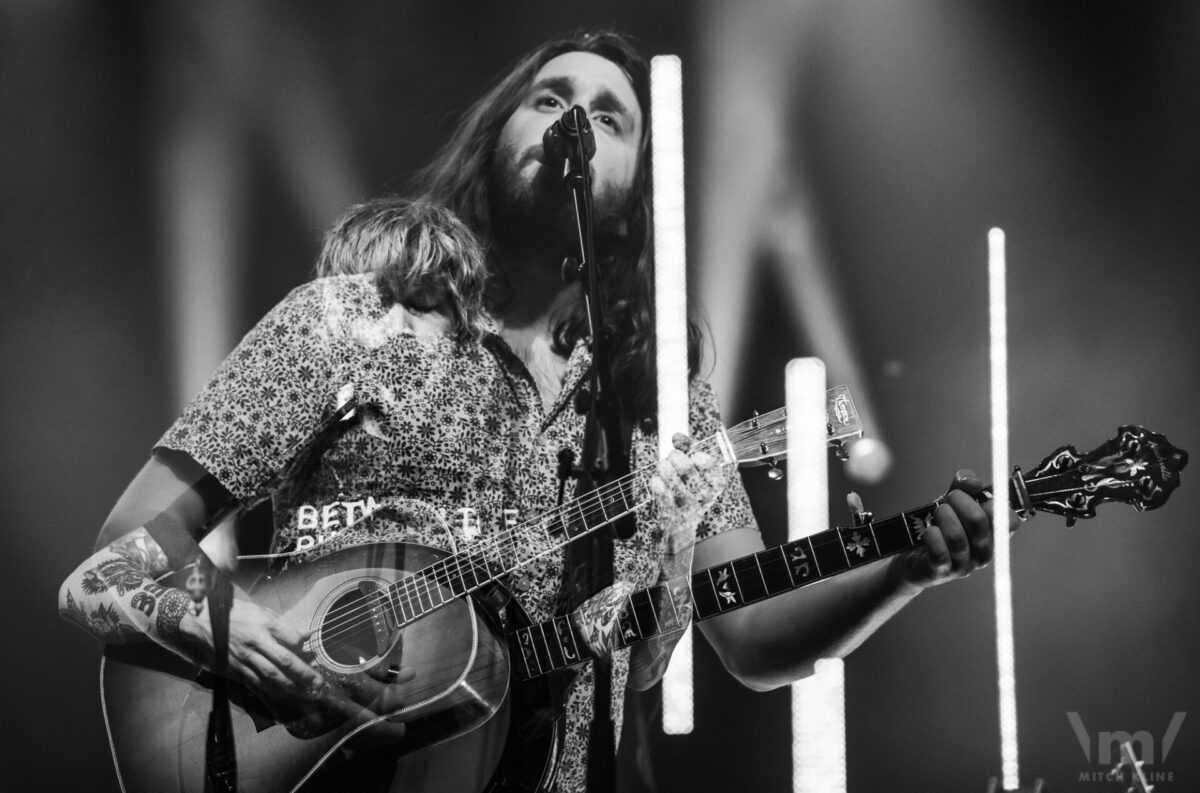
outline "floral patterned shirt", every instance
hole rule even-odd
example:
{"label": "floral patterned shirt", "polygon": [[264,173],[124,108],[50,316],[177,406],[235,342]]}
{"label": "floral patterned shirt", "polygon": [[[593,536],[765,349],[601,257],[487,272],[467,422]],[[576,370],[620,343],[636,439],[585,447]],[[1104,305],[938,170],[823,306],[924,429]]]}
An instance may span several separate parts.
{"label": "floral patterned shirt", "polygon": [[[356,543],[403,540],[458,551],[523,517],[554,507],[557,496],[556,473],[560,448],[581,448],[584,422],[571,405],[571,397],[590,366],[586,345],[579,344],[570,356],[562,392],[548,412],[528,371],[498,334],[488,333],[480,342],[460,342],[444,335],[417,335],[404,326],[404,308],[385,304],[369,275],[320,278],[295,289],[251,330],[157,445],[186,452],[243,502],[261,498],[325,414],[352,390],[362,415],[320,458],[292,499],[275,505],[275,549],[298,561]],[[652,502],[638,511],[638,531],[632,539],[615,542],[615,577],[639,587],[655,584],[662,572],[663,538]],[[561,612],[564,599],[561,551],[551,551],[504,580],[533,620],[541,621]],[[592,676],[588,664],[568,692],[566,737],[557,788],[567,792],[585,788],[586,733],[591,711]],[[426,523],[365,521],[347,530],[345,512],[325,508],[370,498],[423,504],[434,519]],[[731,476],[729,485],[697,530],[697,540],[731,528],[754,527],[754,519],[739,476]],[[691,433],[706,438],[720,427],[713,389],[699,380],[691,388]],[[633,470],[657,460],[657,437],[634,429]],[[622,693],[628,674],[628,652],[618,652],[613,663],[613,691]],[[619,731],[623,696],[613,696],[612,712]]]}

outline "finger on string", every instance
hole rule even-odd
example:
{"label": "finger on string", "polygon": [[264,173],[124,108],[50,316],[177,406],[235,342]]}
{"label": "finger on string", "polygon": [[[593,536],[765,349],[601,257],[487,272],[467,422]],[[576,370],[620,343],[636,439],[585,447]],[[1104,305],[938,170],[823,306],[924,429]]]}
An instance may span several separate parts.
{"label": "finger on string", "polygon": [[957,511],[946,502],[937,508],[936,515],[936,522],[940,530],[951,561],[951,569],[958,574],[965,574],[971,571],[971,548],[967,533]]}
{"label": "finger on string", "polygon": [[690,488],[700,502],[706,505],[715,501],[724,490],[727,482],[726,472],[718,466],[714,466],[704,469],[697,469],[699,476],[694,480],[690,480]]}
{"label": "finger on string", "polygon": [[663,481],[664,491],[659,493],[660,498],[669,494],[674,506],[681,508],[687,506],[689,501],[695,498],[690,492],[684,483],[677,469],[668,461],[664,460],[659,463],[659,477]]}
{"label": "finger on string", "polygon": [[[1008,530],[1010,534],[1016,531],[1024,521],[1016,512],[1010,508],[1006,510],[1008,521]],[[984,502],[983,507],[991,523],[993,534],[995,530],[995,505],[999,502],[989,497],[989,500]]]}
{"label": "finger on string", "polygon": [[293,649],[301,646],[305,640],[306,636],[289,623],[283,620],[279,620],[268,625],[269,632],[282,644]]}
{"label": "finger on string", "polygon": [[962,469],[957,471],[947,493],[957,490],[962,491],[972,496],[978,495],[984,489],[983,482],[979,478],[975,472],[969,469]]}
{"label": "finger on string", "polygon": [[690,449],[693,442],[691,437],[683,433],[674,433],[672,436],[672,444],[674,448],[682,452],[687,453]]}
{"label": "finger on string", "polygon": [[964,491],[953,491],[947,497],[965,531],[969,546],[969,552],[973,568],[982,566],[990,560],[992,553],[992,526],[987,509]]}
{"label": "finger on string", "polygon": [[924,531],[922,540],[926,551],[927,569],[931,579],[940,578],[949,573],[951,566],[951,557],[941,530],[938,526],[930,526]]}
{"label": "finger on string", "polygon": [[[306,689],[318,683],[320,676],[318,672],[289,650],[281,645],[264,645],[258,649],[260,653],[273,668],[269,670],[269,676],[285,685]],[[281,679],[277,678],[276,672],[280,675]]]}
{"label": "finger on string", "polygon": [[666,458],[682,480],[686,480],[690,478],[697,472],[697,468],[692,459],[684,452],[677,450],[672,450]]}
{"label": "finger on string", "polygon": [[251,653],[245,660],[246,667],[251,669],[258,678],[261,686],[277,691],[284,691],[293,688],[293,683],[268,657],[260,653]]}

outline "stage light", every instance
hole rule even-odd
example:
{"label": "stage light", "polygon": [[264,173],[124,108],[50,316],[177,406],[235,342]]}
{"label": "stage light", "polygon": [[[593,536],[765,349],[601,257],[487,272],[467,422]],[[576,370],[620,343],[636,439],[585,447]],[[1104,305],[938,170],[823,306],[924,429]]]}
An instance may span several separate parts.
{"label": "stage light", "polygon": [[877,438],[861,438],[849,446],[845,469],[847,476],[856,483],[871,485],[880,483],[891,469],[892,455],[888,446]]}
{"label": "stage light", "polygon": [[[824,363],[815,357],[790,360],[785,370],[788,446],[788,540],[792,541],[826,530],[829,522],[828,487],[828,453],[826,449],[826,375]],[[846,763],[843,665],[841,659],[819,659],[813,675],[792,685],[792,752],[793,790],[797,793],[843,793],[846,789]]]}
{"label": "stage light", "polygon": [[[1006,300],[1006,256],[1004,231],[994,227],[988,234],[989,309],[991,386],[992,479],[995,489],[997,515],[1004,515],[1008,504],[1008,414]],[[994,582],[1002,779],[1004,790],[1016,790],[1019,785],[1015,672],[1009,535],[1002,518],[994,534]]]}
{"label": "stage light", "polygon": [[[688,433],[687,303],[681,60],[677,56],[664,55],[651,58],[651,94],[655,284],[656,354],[660,457],[671,451],[671,436],[676,432]],[[663,730],[668,734],[687,734],[693,730],[693,702],[691,632],[688,628],[675,648],[663,682]]]}

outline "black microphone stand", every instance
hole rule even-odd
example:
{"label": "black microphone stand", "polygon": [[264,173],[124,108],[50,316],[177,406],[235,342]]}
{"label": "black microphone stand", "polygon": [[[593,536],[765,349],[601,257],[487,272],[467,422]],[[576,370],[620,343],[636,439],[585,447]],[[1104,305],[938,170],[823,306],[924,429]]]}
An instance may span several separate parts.
{"label": "black microphone stand", "polygon": [[[595,151],[594,137],[584,110],[577,105],[569,109],[547,134],[548,138],[559,132],[559,141],[566,141],[567,154],[563,180],[573,197],[580,259],[567,261],[564,275],[572,280],[585,278],[584,299],[587,311],[591,341],[592,366],[589,386],[588,417],[582,461],[583,466],[595,486],[604,485],[629,473],[629,449],[623,435],[621,405],[613,383],[612,362],[604,320],[604,304],[600,269],[595,257],[593,227],[592,189],[589,162]],[[617,531],[622,540],[632,535]],[[563,146],[556,141],[552,146]]]}
{"label": "black microphone stand", "polygon": [[[566,154],[563,179],[572,196],[577,224],[580,258],[564,263],[564,277],[573,280],[585,277],[584,296],[590,330],[592,363],[587,400],[587,415],[581,469],[573,474],[585,473],[594,489],[622,478],[630,472],[629,434],[623,421],[620,401],[613,382],[612,361],[605,324],[601,274],[594,250],[591,172],[589,162],[595,152],[595,141],[586,112],[575,104],[547,132],[543,142],[548,154]],[[611,718],[612,680],[611,662],[597,659],[593,665],[595,679],[593,716],[589,738],[587,790],[591,793],[610,793],[615,790],[615,726]],[[604,530],[595,535],[594,569],[596,582],[601,588],[610,585],[614,577],[613,534],[625,540],[633,535],[636,525],[631,514],[619,520],[612,530]]]}

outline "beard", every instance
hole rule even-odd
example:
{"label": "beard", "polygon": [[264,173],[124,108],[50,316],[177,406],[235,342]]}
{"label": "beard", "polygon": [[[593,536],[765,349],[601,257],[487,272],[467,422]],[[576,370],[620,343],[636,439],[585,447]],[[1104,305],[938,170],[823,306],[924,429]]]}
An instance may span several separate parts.
{"label": "beard", "polygon": [[[552,261],[557,268],[563,257],[579,257],[578,233],[571,191],[565,186],[559,167],[541,165],[528,182],[521,174],[522,167],[537,157],[540,147],[535,145],[519,156],[511,149],[498,149],[490,164],[488,175],[488,201],[493,241],[503,256],[540,258]],[[597,260],[601,262],[634,254],[644,235],[644,226],[637,211],[637,197],[632,189],[620,189],[608,186],[596,191],[593,180],[593,238]]]}

